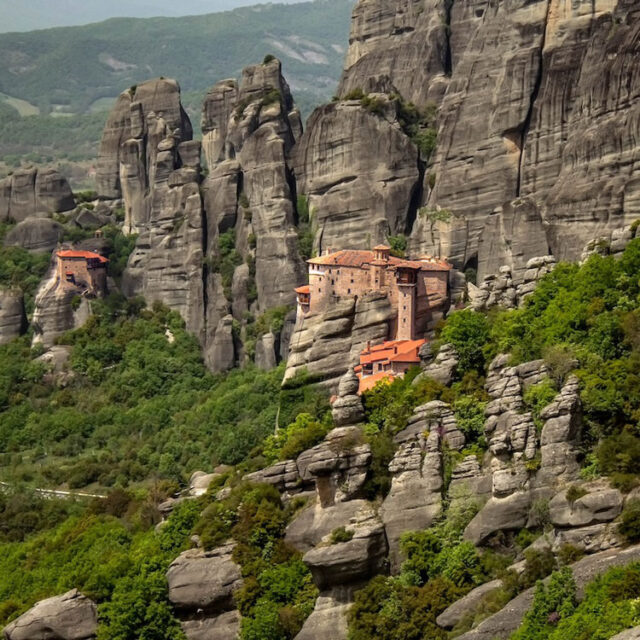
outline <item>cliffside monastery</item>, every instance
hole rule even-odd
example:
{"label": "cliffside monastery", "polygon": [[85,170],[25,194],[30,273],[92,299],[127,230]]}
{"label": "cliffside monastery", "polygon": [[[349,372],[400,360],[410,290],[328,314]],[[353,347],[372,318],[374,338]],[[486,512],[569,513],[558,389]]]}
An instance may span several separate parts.
{"label": "cliffside monastery", "polygon": [[101,295],[106,292],[107,284],[107,269],[108,259],[101,255],[92,251],[74,250],[61,250],[56,253],[58,288],[64,290],[75,289],[94,296]]}
{"label": "cliffside monastery", "polygon": [[411,365],[419,362],[418,351],[425,341],[423,337],[430,325],[434,312],[445,310],[449,302],[449,272],[452,266],[445,261],[432,258],[423,258],[411,260],[390,256],[390,246],[379,245],[370,250],[339,250],[308,260],[309,284],[296,289],[298,308],[298,317],[311,313],[324,311],[339,298],[347,296],[357,297],[372,291],[382,291],[386,294],[395,313],[395,317],[389,330],[394,339],[373,347],[369,345],[362,353],[356,371],[361,380],[360,391],[372,387],[380,378],[402,376]]}

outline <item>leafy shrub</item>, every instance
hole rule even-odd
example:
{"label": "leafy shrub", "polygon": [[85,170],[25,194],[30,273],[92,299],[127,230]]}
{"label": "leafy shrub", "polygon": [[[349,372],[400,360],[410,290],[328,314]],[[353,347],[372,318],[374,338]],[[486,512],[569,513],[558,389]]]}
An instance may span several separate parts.
{"label": "leafy shrub", "polygon": [[565,496],[568,502],[573,505],[577,500],[589,493],[584,487],[577,485],[572,485],[565,491]]}
{"label": "leafy shrub", "polygon": [[540,417],[541,411],[557,397],[557,390],[554,384],[549,378],[541,382],[526,389],[523,395],[523,400],[526,407],[531,411],[534,422],[539,434],[542,429],[543,423]]}
{"label": "leafy shrub", "polygon": [[631,542],[636,542],[640,540],[640,500],[634,499],[626,503],[623,509],[619,529],[620,533],[626,537]]}
{"label": "leafy shrub", "polygon": [[465,436],[467,444],[476,442],[484,435],[484,424],[485,420],[484,411],[486,404],[485,402],[479,402],[473,395],[463,395],[454,402],[454,411],[458,428],[462,431]]}
{"label": "leafy shrub", "polygon": [[348,542],[353,539],[354,534],[352,530],[348,530],[344,527],[340,527],[333,530],[331,534],[330,539],[331,544],[336,544],[341,543]]}
{"label": "leafy shrub", "polygon": [[390,254],[397,257],[402,258],[406,257],[407,241],[406,236],[402,235],[398,235],[396,236],[389,236],[388,239],[390,247]]}
{"label": "leafy shrub", "polygon": [[451,343],[459,356],[458,372],[463,373],[473,370],[484,372],[485,362],[484,348],[489,338],[489,324],[485,315],[468,310],[453,312],[440,332],[439,340],[443,343]]}
{"label": "leafy shrub", "polygon": [[280,459],[285,460],[294,458],[304,451],[319,443],[329,431],[330,425],[326,423],[322,424],[314,420],[310,414],[302,413],[297,416],[295,421],[274,435],[268,436],[264,443],[263,452],[266,459],[270,463]]}
{"label": "leafy shrub", "polygon": [[263,60],[263,64],[267,64],[277,59],[275,57],[271,54],[266,54]]}

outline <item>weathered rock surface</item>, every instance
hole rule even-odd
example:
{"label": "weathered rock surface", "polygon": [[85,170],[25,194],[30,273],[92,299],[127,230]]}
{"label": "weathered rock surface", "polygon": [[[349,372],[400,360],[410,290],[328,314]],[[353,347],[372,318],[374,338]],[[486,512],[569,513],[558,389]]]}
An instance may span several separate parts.
{"label": "weathered rock surface", "polygon": [[397,90],[406,100],[422,106],[430,101],[439,102],[447,84],[446,74],[450,71],[449,35],[447,31],[447,17],[446,3],[441,0],[430,0],[426,3],[402,0],[387,3],[383,0],[357,2],[352,15],[351,30],[344,70],[337,94],[343,96],[354,89],[359,88],[369,92]]}
{"label": "weathered rock surface", "polygon": [[490,594],[498,590],[502,587],[502,580],[497,579],[486,583],[475,588],[462,598],[451,605],[442,613],[436,618],[436,622],[439,626],[447,629],[451,629],[467,615],[475,610],[484,600]]}
{"label": "weathered rock surface", "polygon": [[21,292],[12,290],[0,289],[0,344],[6,344],[23,333],[26,329],[27,322],[25,312],[23,296]]}
{"label": "weathered rock surface", "polygon": [[167,572],[167,579],[169,587],[169,599],[178,610],[201,610],[217,613],[234,608],[232,594],[243,585],[240,568],[231,558],[233,546],[227,545],[208,552],[196,549],[183,552],[170,566]]}
{"label": "weathered rock surface", "polygon": [[40,169],[32,167],[18,169],[10,176],[0,181],[0,221],[11,219],[17,222],[21,222],[27,218],[38,215],[42,216],[53,213],[68,211],[74,208],[75,201],[67,180],[57,171],[53,169]]}
{"label": "weathered rock surface", "polygon": [[448,385],[452,382],[459,360],[454,347],[449,344],[442,345],[434,359],[429,358],[429,360],[423,367],[423,371],[413,380],[416,385],[421,379],[430,378],[444,385]]}
{"label": "weathered rock surface", "polygon": [[[635,70],[640,26],[636,6],[627,0],[579,0],[569,5],[562,0],[522,0],[493,7],[484,2],[455,2],[450,13],[451,78],[439,112],[439,130],[436,160],[429,172],[436,176],[434,188],[427,196],[430,209],[440,205],[454,212],[454,220],[437,225],[435,236],[422,220],[414,228],[412,246],[449,257],[458,268],[484,261],[485,248],[494,246],[497,255],[512,251],[490,230],[496,228],[490,219],[496,211],[519,199],[529,199],[541,215],[542,229],[534,220],[518,222],[514,242],[529,228],[531,245],[546,244],[558,259],[576,259],[587,240],[630,223],[638,214],[638,121],[634,104],[640,90],[640,81]],[[400,12],[402,3],[398,0],[390,13]],[[362,1],[359,5],[361,12],[370,3]],[[427,86],[416,77],[416,86]],[[416,90],[412,85],[403,95]]]}
{"label": "weathered rock surface", "polygon": [[213,617],[202,617],[181,621],[181,627],[188,640],[210,640],[213,638],[216,640],[237,640],[240,629],[240,614],[236,609]]}
{"label": "weathered rock surface", "polygon": [[341,585],[322,592],[317,599],[314,610],[306,621],[300,632],[296,635],[295,640],[317,640],[323,638],[334,640],[347,640],[348,631],[347,614],[352,602],[355,586],[351,585],[347,586]]}
{"label": "weathered rock surface", "polygon": [[[474,629],[460,636],[460,640],[499,640],[507,638],[519,627],[525,614],[532,604],[535,591],[535,586],[520,594],[510,602],[500,611],[482,622]],[[571,566],[572,573],[578,587],[578,596],[582,598],[582,591],[589,582],[612,567],[625,566],[640,559],[640,547],[636,546],[623,550],[611,550],[585,557]]]}
{"label": "weathered rock surface", "polygon": [[162,171],[164,167],[157,161],[160,143],[169,136],[176,136],[177,143],[192,139],[191,124],[180,103],[180,89],[178,83],[171,79],[154,79],[132,87],[120,95],[108,118],[103,134],[98,157],[97,176],[97,189],[99,196],[108,199],[124,198],[125,207],[125,231],[132,232],[143,230],[150,217],[152,194],[158,168]]}
{"label": "weathered rock surface", "polygon": [[405,233],[412,196],[419,188],[420,180],[417,149],[399,126],[393,107],[389,103],[382,116],[368,111],[357,101],[347,101],[324,106],[315,110],[308,121],[306,130],[294,151],[293,161],[298,193],[307,195],[315,234],[315,247],[319,254],[327,248],[334,250],[350,248],[364,249],[386,240],[389,235]]}
{"label": "weathered rock surface", "polygon": [[389,467],[392,478],[391,488],[382,505],[380,512],[385,528],[390,550],[389,554],[392,573],[398,571],[402,561],[399,546],[400,536],[407,531],[424,529],[430,526],[442,513],[443,464],[441,447],[444,440],[450,448],[459,449],[464,445],[464,436],[457,428],[453,414],[449,406],[439,401],[433,401],[417,408],[405,429],[397,434],[394,439],[398,445],[398,449]]}
{"label": "weathered rock surface", "polygon": [[549,504],[550,521],[557,527],[584,527],[614,520],[622,512],[623,497],[619,490],[611,487],[604,483],[588,483],[578,486],[587,493],[571,503],[567,499],[567,491],[561,491],[552,498]]}
{"label": "weathered rock surface", "polygon": [[635,628],[624,631],[614,636],[611,640],[640,640],[640,627],[635,627]]}
{"label": "weathered rock surface", "polygon": [[292,380],[298,374],[305,370],[313,377],[321,380],[323,384],[333,389],[337,388],[340,378],[351,367],[357,364],[360,353],[369,340],[373,343],[385,341],[389,333],[389,323],[393,317],[392,308],[386,295],[378,292],[364,294],[356,300],[352,298],[342,298],[324,313],[310,313],[299,318],[290,342],[290,351],[284,378],[285,383]]}
{"label": "weathered rock surface", "polygon": [[288,495],[299,492],[303,487],[302,481],[299,474],[297,465],[294,460],[287,460],[275,464],[271,466],[249,474],[245,477],[249,482],[258,483],[264,483],[273,485],[283,494]]}
{"label": "weathered rock surface", "polygon": [[6,640],[92,640],[95,636],[97,629],[97,606],[89,599],[75,589],[64,594],[41,601],[7,626],[3,632]]}
{"label": "weathered rock surface", "polygon": [[325,543],[309,551],[303,556],[303,560],[310,570],[315,584],[322,590],[367,579],[380,572],[386,567],[387,546],[384,527],[371,507],[368,512],[363,510],[355,521],[344,528],[353,535],[352,540],[331,544],[331,540],[325,540]]}
{"label": "weathered rock surface", "polygon": [[365,416],[362,401],[358,394],[359,380],[353,369],[349,369],[340,380],[338,387],[338,396],[332,406],[332,415],[335,425],[339,427],[344,426],[355,425],[362,422]]}
{"label": "weathered rock surface", "polygon": [[60,289],[55,265],[52,264],[36,295],[34,312],[32,319],[32,326],[34,330],[33,342],[42,344],[47,348],[53,345],[57,337],[69,330],[82,326],[90,314],[90,309],[88,299],[83,297],[79,306],[75,308],[72,302],[81,292],[73,289]]}
{"label": "weathered rock surface", "polygon": [[18,224],[7,233],[4,242],[4,246],[18,246],[31,251],[44,252],[51,252],[63,238],[63,227],[57,222],[48,218],[38,217],[29,217]]}

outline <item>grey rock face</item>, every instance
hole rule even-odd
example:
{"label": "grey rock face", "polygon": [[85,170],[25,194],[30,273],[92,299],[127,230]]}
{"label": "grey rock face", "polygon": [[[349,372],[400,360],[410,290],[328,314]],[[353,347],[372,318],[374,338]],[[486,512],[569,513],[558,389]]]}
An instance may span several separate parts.
{"label": "grey rock face", "polygon": [[126,215],[125,230],[135,232],[143,228],[149,220],[151,205],[151,195],[158,168],[162,171],[162,165],[157,162],[160,143],[169,136],[176,134],[178,143],[192,138],[191,124],[180,103],[180,87],[174,79],[154,79],[131,88],[120,95],[108,118],[101,141],[97,170],[97,189],[100,196],[106,199],[124,198]]}
{"label": "grey rock face", "polygon": [[464,444],[464,436],[457,428],[453,414],[449,406],[438,400],[416,408],[408,426],[394,437],[398,449],[389,467],[392,477],[391,488],[382,505],[380,512],[385,528],[390,550],[389,556],[392,573],[398,571],[402,561],[399,545],[401,535],[408,531],[420,530],[429,527],[442,512],[443,465],[441,448],[443,439],[452,449],[460,449]]}
{"label": "grey rock face", "polygon": [[623,500],[622,494],[618,490],[601,483],[590,483],[579,486],[587,493],[571,503],[567,500],[566,491],[562,491],[555,495],[550,502],[549,507],[551,522],[558,527],[584,527],[600,523],[609,522],[616,518],[622,510]]}
{"label": "grey rock face", "polygon": [[352,585],[340,585],[322,592],[317,599],[314,610],[305,622],[303,627],[294,640],[316,640],[320,638],[331,638],[331,640],[347,640],[348,631],[347,614],[353,600],[353,594],[356,587]]}
{"label": "grey rock face", "polygon": [[[294,304],[293,290],[303,279],[303,266],[298,257],[294,197],[291,185],[288,155],[299,134],[299,114],[294,105],[288,85],[282,75],[280,62],[275,59],[268,63],[247,67],[243,72],[240,84],[226,79],[213,87],[206,97],[202,117],[205,153],[211,172],[205,184],[209,238],[214,240],[217,233],[235,227],[237,244],[242,234],[255,236],[255,281],[260,311],[274,306]],[[249,205],[250,218],[237,219],[241,194]]]}
{"label": "grey rock face", "polygon": [[334,544],[326,543],[309,551],[304,555],[303,560],[310,570],[315,583],[321,590],[367,579],[383,570],[386,565],[387,546],[384,527],[371,508],[369,513],[361,513],[356,521],[344,527],[354,535],[351,540]]}
{"label": "grey rock face", "polygon": [[442,345],[435,358],[424,366],[422,373],[417,376],[414,380],[414,384],[417,384],[419,380],[426,378],[430,378],[444,385],[449,385],[452,381],[459,362],[457,354],[454,347],[449,344]]}
{"label": "grey rock face", "polygon": [[357,301],[353,298],[345,298],[335,303],[332,308],[323,313],[310,313],[298,320],[290,342],[290,351],[284,378],[285,384],[293,379],[297,374],[306,369],[310,375],[318,377],[329,388],[336,389],[340,378],[351,367],[358,363],[359,355],[368,341],[380,342],[388,338],[389,330],[389,323],[393,317],[392,309],[386,295],[374,292],[359,297]]}
{"label": "grey rock face", "polygon": [[97,629],[97,609],[94,603],[75,589],[66,593],[38,602],[34,607],[8,625],[3,632],[6,640],[94,640]]}
{"label": "grey rock face", "polygon": [[57,337],[69,330],[82,326],[90,314],[89,303],[86,298],[82,298],[80,306],[74,309],[71,303],[79,292],[73,289],[59,289],[56,267],[52,264],[36,295],[35,302],[35,307],[32,319],[34,334],[33,342],[42,344],[47,348],[53,345]]}
{"label": "grey rock face", "polygon": [[234,546],[228,545],[209,552],[198,550],[189,550],[182,553],[170,566],[167,573],[167,579],[169,586],[169,599],[177,609],[189,611],[201,609],[208,612],[218,613],[233,608],[232,593],[243,585],[240,569],[230,557]]}
{"label": "grey rock face", "polygon": [[282,494],[291,494],[299,492],[302,487],[302,482],[299,474],[297,465],[294,460],[286,460],[288,461],[279,462],[271,466],[252,473],[247,475],[246,478],[249,482],[270,484],[275,486]]}
{"label": "grey rock face", "polygon": [[0,221],[11,219],[19,223],[29,217],[67,211],[74,209],[75,201],[67,180],[57,171],[53,169],[26,168],[17,170],[10,176],[0,181]]}
{"label": "grey rock face", "polygon": [[350,427],[338,427],[329,432],[322,443],[300,454],[296,462],[300,476],[303,481],[314,481],[320,504],[325,507],[357,497],[365,481],[368,466],[371,460],[371,449],[369,443],[364,443],[361,428],[352,426]]}
{"label": "grey rock face", "polygon": [[361,1],[355,5],[352,17],[349,45],[338,93],[341,97],[354,89],[359,88],[369,92],[397,90],[407,100],[423,106],[430,101],[439,102],[447,83],[446,75],[450,62],[447,58],[449,45],[446,27],[447,18],[445,4],[442,0],[430,0],[425,3],[419,3],[402,1],[386,2],[382,0]]}
{"label": "grey rock face", "polygon": [[338,427],[358,424],[364,420],[364,409],[361,398],[357,394],[359,386],[359,380],[353,369],[349,369],[340,380],[338,388],[338,396],[332,406],[332,415],[334,422]]}
{"label": "grey rock face", "polygon": [[63,228],[59,223],[47,218],[37,217],[29,217],[18,224],[7,233],[4,242],[5,246],[18,246],[31,251],[42,252],[51,252],[61,240],[63,235]]}
{"label": "grey rock face", "polygon": [[27,324],[22,293],[18,291],[6,290],[0,290],[0,344],[6,344],[23,333],[26,329]]}
{"label": "grey rock face", "polygon": [[188,640],[209,640],[214,637],[217,640],[236,640],[240,630],[240,614],[236,609],[213,617],[204,617],[181,621],[181,627]]}
{"label": "grey rock face", "polygon": [[256,344],[256,349],[255,360],[256,366],[264,370],[272,369],[277,366],[276,347],[276,337],[272,332],[268,332],[259,338]]}
{"label": "grey rock face", "polygon": [[451,605],[442,613],[436,619],[436,623],[441,627],[447,629],[451,629],[459,622],[470,612],[475,610],[489,594],[502,588],[502,580],[493,580],[473,589],[468,594]]}
{"label": "grey rock face", "polygon": [[365,249],[385,240],[389,235],[404,234],[412,195],[419,185],[418,157],[416,148],[397,123],[395,114],[387,109],[384,117],[367,111],[357,100],[327,105],[316,109],[308,121],[306,130],[294,151],[293,161],[298,193],[307,195],[315,234],[315,248],[321,253],[326,247],[333,250],[350,248]]}
{"label": "grey rock face", "polygon": [[635,627],[635,628],[624,631],[619,634],[615,635],[611,640],[640,640],[640,627]]}
{"label": "grey rock face", "polygon": [[[436,178],[433,191],[427,196],[430,209],[440,205],[453,211],[456,217],[450,223],[440,224],[435,235],[419,220],[412,234],[416,246],[448,256],[457,267],[467,266],[487,252],[481,246],[495,245],[485,224],[492,213],[515,199],[530,198],[540,213],[547,245],[558,259],[576,259],[587,240],[630,223],[638,213],[638,185],[633,160],[638,151],[636,136],[628,136],[629,127],[637,127],[630,110],[640,87],[633,63],[638,51],[638,21],[635,7],[625,0],[614,0],[594,7],[589,0],[578,0],[569,8],[554,0],[520,1],[494,7],[478,2],[455,2],[450,15],[452,73],[440,110],[437,157],[430,171]],[[530,239],[536,243],[543,240],[539,225]],[[572,86],[569,95],[562,88]]]}

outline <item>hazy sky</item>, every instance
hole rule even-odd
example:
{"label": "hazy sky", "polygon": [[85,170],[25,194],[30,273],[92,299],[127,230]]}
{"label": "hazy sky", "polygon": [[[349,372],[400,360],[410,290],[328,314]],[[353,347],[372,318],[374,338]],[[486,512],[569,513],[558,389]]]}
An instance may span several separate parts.
{"label": "hazy sky", "polygon": [[[67,26],[84,24],[121,16],[134,17],[170,16],[180,16],[224,11],[241,6],[259,4],[261,0],[0,0],[0,32],[23,31],[59,26]],[[278,0],[279,3],[299,2],[303,0]]]}

